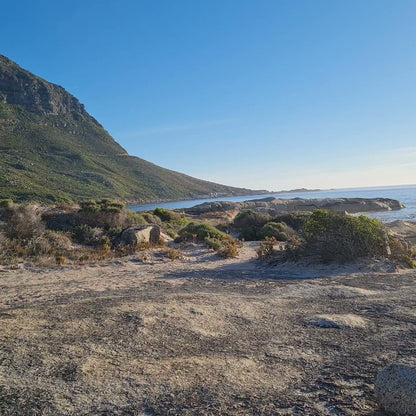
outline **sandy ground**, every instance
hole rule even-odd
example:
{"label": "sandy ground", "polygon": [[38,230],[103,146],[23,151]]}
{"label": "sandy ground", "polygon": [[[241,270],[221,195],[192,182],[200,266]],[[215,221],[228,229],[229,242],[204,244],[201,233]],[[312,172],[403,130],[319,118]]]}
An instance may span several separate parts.
{"label": "sandy ground", "polygon": [[221,259],[201,246],[190,245],[182,249],[183,257],[177,261],[168,260],[165,252],[157,250],[144,262],[142,253],[122,261],[85,266],[42,269],[26,266],[18,270],[1,269],[0,333],[0,415],[376,415],[381,414],[373,398],[373,384],[378,370],[392,362],[416,363],[416,271],[397,271],[389,264],[381,263],[334,267],[286,264],[273,267],[255,260],[256,243],[245,243],[238,259]]}

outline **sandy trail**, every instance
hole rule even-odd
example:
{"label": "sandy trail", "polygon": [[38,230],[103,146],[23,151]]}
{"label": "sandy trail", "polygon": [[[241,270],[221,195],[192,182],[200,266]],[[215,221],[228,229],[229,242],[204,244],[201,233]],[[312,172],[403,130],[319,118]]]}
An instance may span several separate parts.
{"label": "sandy trail", "polygon": [[139,260],[140,254],[121,261],[82,267],[45,269],[28,268],[0,273],[2,291],[0,311],[1,337],[0,410],[3,415],[278,415],[376,415],[377,409],[372,394],[374,379],[381,367],[395,360],[411,363],[416,355],[416,272],[391,272],[385,264],[336,267],[283,265],[278,267],[265,266],[254,260],[257,244],[245,242],[240,259],[220,259],[204,248],[191,245],[183,250],[183,260],[171,262],[162,251],[155,251],[147,263]]}

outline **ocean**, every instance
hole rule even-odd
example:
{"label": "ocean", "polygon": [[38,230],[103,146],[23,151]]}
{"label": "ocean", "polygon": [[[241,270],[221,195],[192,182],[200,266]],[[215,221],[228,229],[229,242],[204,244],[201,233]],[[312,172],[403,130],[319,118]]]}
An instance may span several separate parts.
{"label": "ocean", "polygon": [[260,199],[267,197],[272,197],[288,199],[297,198],[303,198],[307,199],[318,198],[389,198],[398,200],[405,205],[404,209],[397,211],[389,211],[370,213],[364,213],[369,217],[378,219],[384,222],[391,222],[397,220],[413,221],[416,222],[416,185],[408,185],[404,186],[377,187],[367,188],[358,188],[342,189],[319,191],[292,193],[280,193],[264,195],[257,195],[237,197],[227,197],[207,199],[188,200],[153,204],[127,206],[127,208],[137,212],[153,210],[157,207],[162,207],[168,209],[174,209],[189,208],[206,202],[219,201],[223,201],[240,202],[249,200]]}

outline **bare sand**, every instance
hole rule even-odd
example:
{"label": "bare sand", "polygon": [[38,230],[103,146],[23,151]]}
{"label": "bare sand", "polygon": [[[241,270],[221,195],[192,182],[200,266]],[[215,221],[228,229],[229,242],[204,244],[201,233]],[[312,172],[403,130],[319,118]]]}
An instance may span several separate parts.
{"label": "bare sand", "polygon": [[373,397],[374,381],[379,369],[392,362],[416,363],[416,271],[397,270],[389,263],[364,263],[345,266],[319,266],[293,264],[269,265],[255,259],[256,243],[244,243],[239,259],[221,259],[204,247],[192,244],[182,248],[181,260],[170,261],[163,250],[154,250],[151,255],[140,253],[120,261],[73,267],[38,268],[27,265],[17,270],[1,269],[0,325],[1,329],[0,414],[5,415],[370,415],[381,414]]}

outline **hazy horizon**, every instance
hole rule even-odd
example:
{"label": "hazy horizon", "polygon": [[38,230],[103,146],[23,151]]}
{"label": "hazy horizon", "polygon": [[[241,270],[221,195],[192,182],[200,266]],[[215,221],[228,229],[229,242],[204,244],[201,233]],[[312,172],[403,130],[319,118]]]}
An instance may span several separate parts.
{"label": "hazy horizon", "polygon": [[155,3],[128,0],[120,4],[108,1],[95,5],[79,1],[55,2],[44,0],[34,3],[26,0],[17,4],[9,3],[3,7],[3,23],[0,28],[2,43],[0,52],[35,74],[62,86],[78,98],[92,114],[129,153],[164,167],[206,180],[241,187],[276,191],[303,188],[337,189],[408,184],[416,180],[415,110],[416,58],[414,51],[416,2],[408,0],[394,2],[383,0],[332,2],[327,0],[307,1],[238,1],[220,2],[162,1]]}

